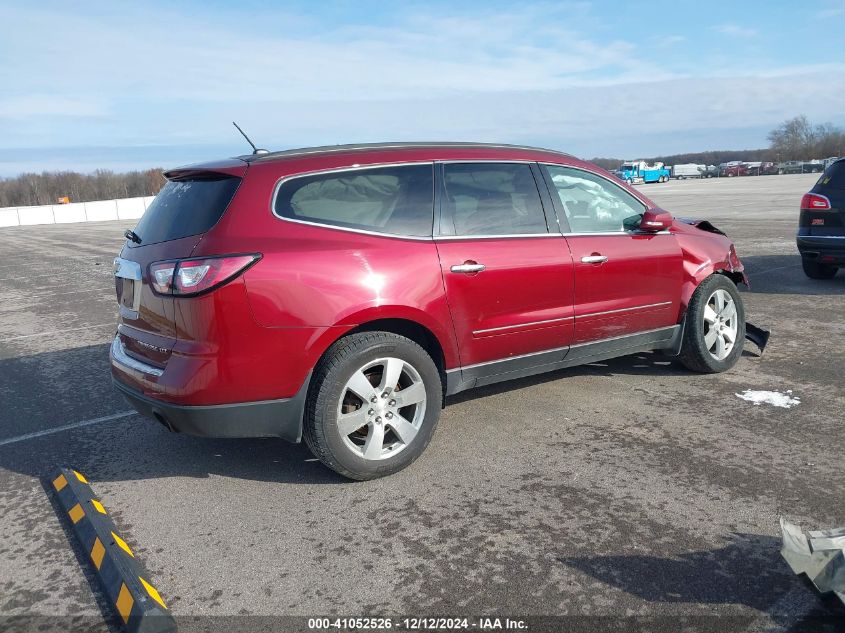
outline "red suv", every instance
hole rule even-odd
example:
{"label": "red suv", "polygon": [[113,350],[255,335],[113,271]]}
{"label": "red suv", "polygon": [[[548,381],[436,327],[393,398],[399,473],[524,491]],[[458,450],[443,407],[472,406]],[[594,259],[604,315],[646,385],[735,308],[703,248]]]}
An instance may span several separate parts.
{"label": "red suv", "polygon": [[432,438],[446,396],[469,388],[647,350],[662,350],[697,372],[719,372],[732,367],[741,353],[746,325],[737,283],[748,283],[731,241],[707,222],[678,220],[596,166],[554,151],[501,145],[443,143],[336,146],[254,155],[176,169],[127,240],[114,266],[121,321],[110,352],[114,383],[134,407],[174,431],[214,437],[278,437],[307,444],[326,465],[349,478],[368,479],[396,472],[418,457]]}
{"label": "red suv", "polygon": [[732,164],[726,164],[720,167],[720,176],[722,177],[749,176],[749,171],[747,165],[740,163],[734,163]]}

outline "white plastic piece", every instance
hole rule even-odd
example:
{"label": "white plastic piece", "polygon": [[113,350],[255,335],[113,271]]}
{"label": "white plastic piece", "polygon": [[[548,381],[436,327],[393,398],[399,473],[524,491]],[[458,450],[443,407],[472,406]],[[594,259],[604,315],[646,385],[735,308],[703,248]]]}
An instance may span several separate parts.
{"label": "white plastic piece", "polygon": [[795,574],[805,574],[822,594],[833,592],[845,604],[845,528],[810,532],[805,536],[800,527],[780,518],[783,545],[780,552]]}

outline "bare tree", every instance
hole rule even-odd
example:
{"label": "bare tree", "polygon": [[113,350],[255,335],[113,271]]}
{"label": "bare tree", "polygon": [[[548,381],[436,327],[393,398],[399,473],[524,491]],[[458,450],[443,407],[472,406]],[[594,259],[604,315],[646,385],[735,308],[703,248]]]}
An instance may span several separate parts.
{"label": "bare tree", "polygon": [[771,150],[777,154],[781,160],[802,160],[841,155],[845,147],[845,135],[841,129],[829,123],[814,125],[802,114],[786,121],[769,133],[768,138],[771,144]]}
{"label": "bare tree", "polygon": [[835,126],[830,123],[824,123],[816,127],[816,135],[814,152],[814,156],[818,158],[822,158],[834,156],[843,156],[845,153],[845,133],[842,129]]}
{"label": "bare tree", "polygon": [[98,170],[90,174],[84,174],[68,171],[61,172],[25,173],[14,178],[0,179],[0,207],[55,204],[59,198],[69,197],[71,202],[83,202],[128,197],[148,196],[157,194],[166,181],[161,169],[156,168],[143,171],[135,171],[119,174],[106,170]]}

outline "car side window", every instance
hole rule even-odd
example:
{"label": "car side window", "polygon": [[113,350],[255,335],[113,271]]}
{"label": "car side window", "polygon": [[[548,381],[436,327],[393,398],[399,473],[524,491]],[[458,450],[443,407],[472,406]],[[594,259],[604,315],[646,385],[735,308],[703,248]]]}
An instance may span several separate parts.
{"label": "car side window", "polygon": [[586,171],[554,165],[545,165],[570,226],[572,233],[592,233],[617,232],[636,229],[642,216],[646,209],[645,205],[621,187],[604,178]]}
{"label": "car side window", "polygon": [[345,228],[397,235],[420,237],[432,235],[434,199],[433,190],[433,164],[367,168],[329,172],[293,178],[282,183],[277,193],[274,205],[275,214],[285,218]]}
{"label": "car side window", "polygon": [[445,163],[443,167],[443,194],[441,202],[441,234],[458,236],[487,235],[515,235],[547,233],[548,229],[537,185],[529,165],[520,163]]}

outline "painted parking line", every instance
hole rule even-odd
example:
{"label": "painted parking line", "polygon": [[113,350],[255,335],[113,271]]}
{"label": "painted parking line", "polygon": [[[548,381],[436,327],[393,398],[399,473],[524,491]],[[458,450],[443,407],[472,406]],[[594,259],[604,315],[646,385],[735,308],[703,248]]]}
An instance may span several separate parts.
{"label": "painted parking line", "polygon": [[44,436],[85,427],[93,425],[121,419],[138,414],[134,411],[127,411],[92,419],[86,420],[36,432],[26,434],[11,438],[0,440],[0,446],[13,444]]}
{"label": "painted parking line", "polygon": [[754,271],[746,271],[746,274],[750,277],[759,275],[763,274],[767,274],[775,271],[782,270],[790,268],[795,268],[801,265],[800,263],[796,263],[783,266]]}
{"label": "painted parking line", "polygon": [[111,322],[109,323],[101,324],[64,329],[36,333],[0,339],[0,344],[12,341],[42,336],[47,336],[55,334],[99,328],[108,326],[116,329],[116,322]]}

